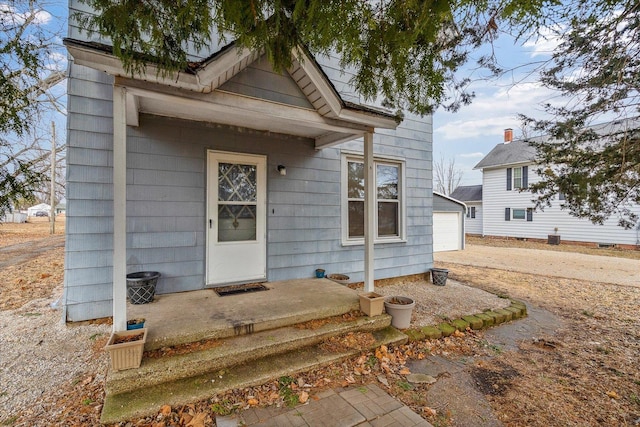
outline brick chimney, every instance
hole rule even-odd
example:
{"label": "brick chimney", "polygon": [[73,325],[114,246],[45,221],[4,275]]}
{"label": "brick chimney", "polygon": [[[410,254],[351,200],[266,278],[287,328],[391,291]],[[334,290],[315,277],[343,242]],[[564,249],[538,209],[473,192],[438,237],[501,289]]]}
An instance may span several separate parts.
{"label": "brick chimney", "polygon": [[513,130],[510,128],[508,128],[504,130],[504,143],[507,144],[513,141]]}

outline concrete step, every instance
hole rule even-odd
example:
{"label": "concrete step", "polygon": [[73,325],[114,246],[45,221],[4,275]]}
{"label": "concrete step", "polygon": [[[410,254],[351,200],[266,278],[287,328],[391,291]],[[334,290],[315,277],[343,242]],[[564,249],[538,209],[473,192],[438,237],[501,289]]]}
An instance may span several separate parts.
{"label": "concrete step", "polygon": [[118,394],[140,390],[160,384],[224,369],[230,366],[252,361],[258,358],[279,354],[318,343],[330,337],[343,335],[350,332],[361,331],[369,332],[382,329],[390,325],[391,316],[385,314],[374,317],[358,317],[347,321],[340,316],[316,321],[312,323],[293,325],[236,337],[216,340],[209,349],[170,356],[151,358],[145,356],[139,368],[115,372],[109,372],[105,387],[106,394]]}
{"label": "concrete step", "polygon": [[[203,373],[154,385],[146,386],[142,389],[116,394],[107,393],[100,422],[108,424],[156,413],[162,405],[178,406],[209,398],[219,393],[232,389],[260,385],[282,376],[295,374],[331,364],[359,354],[363,351],[375,348],[381,345],[398,344],[406,342],[407,336],[390,326],[383,329],[371,331],[375,341],[365,349],[346,349],[337,352],[324,349],[319,343],[279,354],[262,355],[252,360],[224,369],[224,374],[217,371]],[[155,370],[153,375],[159,374]]]}
{"label": "concrete step", "polygon": [[340,315],[359,309],[359,300],[356,291],[326,279],[302,279],[267,283],[268,291],[228,297],[218,297],[212,289],[171,294],[157,295],[152,304],[128,304],[128,318],[145,318],[148,334],[145,351],[206,340],[231,337],[279,328],[312,320]]}

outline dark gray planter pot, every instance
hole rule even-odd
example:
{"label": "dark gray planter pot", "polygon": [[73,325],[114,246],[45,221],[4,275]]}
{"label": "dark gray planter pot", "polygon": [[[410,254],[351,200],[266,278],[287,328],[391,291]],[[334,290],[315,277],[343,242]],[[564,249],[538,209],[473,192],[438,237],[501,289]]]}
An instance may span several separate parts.
{"label": "dark gray planter pot", "polygon": [[448,277],[449,270],[447,269],[432,268],[431,271],[432,281],[434,285],[443,286],[445,285]]}
{"label": "dark gray planter pot", "polygon": [[137,272],[131,273],[126,276],[127,284],[127,294],[132,304],[143,304],[152,302],[155,295],[157,281],[161,273],[149,271]]}

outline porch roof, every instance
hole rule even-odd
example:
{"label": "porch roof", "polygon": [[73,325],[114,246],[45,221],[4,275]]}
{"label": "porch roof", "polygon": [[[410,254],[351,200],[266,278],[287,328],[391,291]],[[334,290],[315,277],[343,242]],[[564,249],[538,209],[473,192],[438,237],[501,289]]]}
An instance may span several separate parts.
{"label": "porch roof", "polygon": [[238,126],[314,139],[317,150],[360,137],[376,128],[395,129],[400,121],[399,117],[385,110],[344,101],[317,62],[304,48],[296,49],[292,54],[293,62],[287,72],[312,107],[308,108],[228,91],[220,89],[224,84],[261,57],[259,52],[238,48],[232,43],[204,60],[191,64],[186,70],[164,77],[154,64],[148,64],[141,73],[133,75],[125,71],[120,61],[112,52],[111,45],[65,38],[64,43],[77,64],[103,71],[115,77],[115,85],[127,87],[127,125],[138,126],[138,113],[144,113]]}

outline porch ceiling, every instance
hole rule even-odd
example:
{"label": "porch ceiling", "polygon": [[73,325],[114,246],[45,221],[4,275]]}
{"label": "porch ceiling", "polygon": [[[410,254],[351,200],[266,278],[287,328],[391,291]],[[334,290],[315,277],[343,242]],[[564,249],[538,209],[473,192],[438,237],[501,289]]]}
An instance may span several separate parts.
{"label": "porch ceiling", "polygon": [[115,85],[127,88],[127,125],[138,126],[138,113],[145,113],[242,127],[314,139],[317,150],[360,137],[379,128],[395,129],[399,118],[385,111],[344,102],[315,60],[303,49],[296,49],[292,54],[295,59],[288,72],[314,108],[306,108],[221,90],[222,85],[259,58],[259,54],[240,49],[230,45],[188,70],[164,78],[151,63],[141,75],[131,76],[124,71],[118,58],[113,55],[109,46],[74,40],[66,39],[65,44],[76,63],[106,72],[116,78]]}
{"label": "porch ceiling", "polygon": [[364,124],[356,123],[319,115],[316,110],[293,106],[223,91],[217,89],[209,93],[194,92],[133,79],[118,77],[115,84],[127,88],[127,125],[138,126],[138,113],[144,113],[190,120],[223,124],[309,138],[315,140],[316,148],[320,149],[328,146],[360,137],[366,132],[372,132],[373,128]]}

